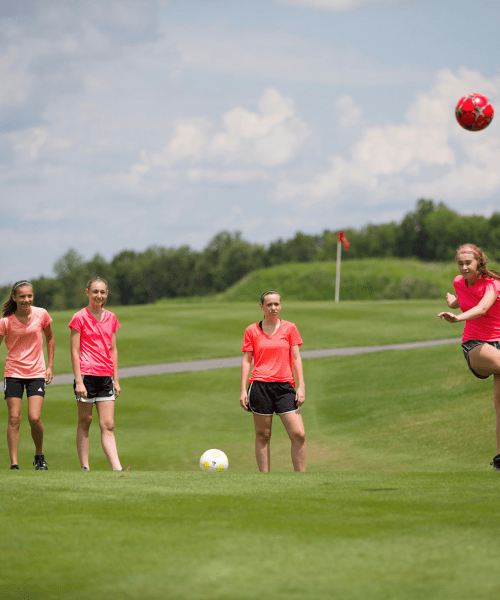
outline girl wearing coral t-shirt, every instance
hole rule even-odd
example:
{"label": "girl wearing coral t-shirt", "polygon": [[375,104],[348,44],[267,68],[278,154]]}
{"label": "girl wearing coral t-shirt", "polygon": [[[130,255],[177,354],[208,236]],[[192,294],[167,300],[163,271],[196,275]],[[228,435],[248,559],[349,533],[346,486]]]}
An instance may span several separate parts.
{"label": "girl wearing coral t-shirt", "polygon": [[462,343],[464,355],[470,369],[475,376],[483,380],[494,375],[494,400],[496,415],[497,454],[491,463],[496,471],[500,471],[500,273],[486,268],[487,258],[482,250],[474,244],[466,244],[458,249],[456,257],[460,274],[453,281],[457,296],[447,293],[447,303],[450,308],[460,308],[463,313],[456,315],[450,312],[442,312],[437,316],[452,323],[465,322]]}
{"label": "girl wearing coral t-shirt", "polygon": [[[43,451],[43,425],[41,419],[41,414],[45,393],[45,385],[51,382],[53,375],[54,341],[51,326],[52,319],[45,309],[33,306],[33,287],[27,280],[21,280],[14,284],[8,301],[4,304],[0,321],[0,344],[4,337],[8,352],[5,365],[4,391],[8,409],[8,421],[7,438],[12,470],[19,470],[18,461],[19,430],[21,419],[23,393],[25,389],[28,400],[28,418],[35,447],[34,465],[36,470],[48,470]],[[48,355],[48,367],[45,366],[43,350],[43,335],[45,335]]]}
{"label": "girl wearing coral t-shirt", "polygon": [[[267,290],[261,297],[260,306],[265,316],[261,322],[252,324],[246,329],[242,346],[243,356],[241,372],[240,406],[253,413],[256,436],[255,451],[258,467],[261,472],[270,472],[270,442],[273,413],[279,414],[291,441],[291,457],[295,471],[305,471],[306,450],[305,431],[300,409],[305,399],[305,389],[302,365],[299,348],[302,342],[299,332],[293,323],[280,319],[281,301],[279,294],[274,290]],[[292,366],[298,379],[296,390]],[[249,378],[253,359],[253,370]],[[247,379],[250,384],[247,391]]]}
{"label": "girl wearing coral t-shirt", "polygon": [[76,443],[82,471],[89,471],[89,430],[92,420],[93,405],[96,405],[101,433],[101,441],[104,452],[113,470],[122,470],[117,450],[114,432],[114,402],[121,392],[118,377],[118,357],[116,341],[116,331],[120,326],[115,315],[104,308],[108,295],[107,282],[97,277],[90,280],[86,287],[86,294],[89,300],[88,306],[74,314],[69,324],[71,331],[71,357],[74,375],[74,390],[78,408],[78,421]]}

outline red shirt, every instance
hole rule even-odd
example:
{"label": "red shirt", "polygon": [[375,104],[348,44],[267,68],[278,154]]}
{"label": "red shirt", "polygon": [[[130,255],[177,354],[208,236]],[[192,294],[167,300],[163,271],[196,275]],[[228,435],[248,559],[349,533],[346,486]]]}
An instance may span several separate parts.
{"label": "red shirt", "polygon": [[27,325],[22,324],[14,314],[0,319],[0,336],[5,336],[5,341],[8,351],[5,364],[5,377],[10,377],[26,379],[46,378],[46,369],[43,351],[43,330],[53,321],[45,309],[32,306],[30,318]]}
{"label": "red shirt", "polygon": [[87,308],[85,308],[75,313],[69,325],[69,327],[74,329],[80,333],[80,364],[81,374],[101,376],[114,376],[114,366],[113,359],[111,355],[111,346],[113,334],[120,326],[116,316],[111,312],[104,309],[103,315],[101,321],[97,321]]}
{"label": "red shirt", "polygon": [[295,382],[292,369],[292,357],[291,348],[296,345],[301,346],[303,342],[295,324],[281,319],[279,329],[270,337],[260,329],[258,322],[251,325],[245,331],[242,348],[242,352],[252,352],[254,363],[249,383],[256,380],[267,382],[288,382],[295,387]]}
{"label": "red shirt", "polygon": [[485,341],[500,341],[500,281],[490,277],[482,277],[475,282],[471,287],[467,287],[464,277],[460,275],[455,278],[453,282],[460,308],[463,313],[478,305],[487,291],[492,289],[499,294],[495,302],[485,315],[474,319],[466,320],[462,340],[463,341],[474,339]]}

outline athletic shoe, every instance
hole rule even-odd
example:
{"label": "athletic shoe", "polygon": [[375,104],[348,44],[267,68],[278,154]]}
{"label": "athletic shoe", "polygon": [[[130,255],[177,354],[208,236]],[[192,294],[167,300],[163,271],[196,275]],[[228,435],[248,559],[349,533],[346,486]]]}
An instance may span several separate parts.
{"label": "athletic shoe", "polygon": [[19,466],[16,463],[15,465],[11,465],[10,468],[10,470],[20,470]]}
{"label": "athletic shoe", "polygon": [[39,455],[35,455],[33,465],[35,466],[35,470],[48,470],[48,466],[46,462],[43,454]]}
{"label": "athletic shoe", "polygon": [[83,471],[88,472],[89,470],[89,468],[84,467],[80,469],[82,470],[80,471]]}
{"label": "athletic shoe", "polygon": [[490,464],[494,466],[494,470],[496,471],[500,471],[500,453],[493,458],[493,462],[491,463]]}

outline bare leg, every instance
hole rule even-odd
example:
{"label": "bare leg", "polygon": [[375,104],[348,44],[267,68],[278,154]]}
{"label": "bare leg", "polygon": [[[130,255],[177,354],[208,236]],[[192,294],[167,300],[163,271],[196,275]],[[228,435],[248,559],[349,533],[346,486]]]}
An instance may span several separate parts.
{"label": "bare leg", "polygon": [[255,453],[258,467],[260,472],[270,472],[270,445],[272,421],[273,415],[260,415],[253,413],[256,437],[255,446]]}
{"label": "bare leg", "polygon": [[494,375],[494,401],[496,413],[496,430],[497,450],[497,454],[500,454],[500,375]]}
{"label": "bare leg", "polygon": [[488,344],[482,344],[475,347],[469,352],[469,360],[471,365],[475,372],[481,375],[489,376],[493,374],[500,374],[500,350],[498,350],[494,347]]}
{"label": "bare leg", "polygon": [[475,372],[481,375],[494,375],[494,402],[496,413],[496,425],[497,453],[500,454],[500,351],[488,344],[483,344],[472,349],[469,353],[469,357],[470,363]]}
{"label": "bare leg", "polygon": [[293,466],[295,471],[305,472],[306,456],[306,449],[305,430],[300,410],[292,412],[281,415],[280,416],[291,441],[291,457]]}
{"label": "bare leg", "polygon": [[41,419],[41,414],[44,398],[41,396],[30,396],[28,399],[28,418],[31,428],[31,433],[35,446],[35,454],[38,455],[43,454],[43,437],[44,431]]}
{"label": "bare leg", "polygon": [[118,455],[114,431],[114,400],[96,401],[96,406],[99,417],[99,422],[101,430],[101,441],[104,452],[113,470],[120,471],[122,470]]}
{"label": "bare leg", "polygon": [[21,412],[22,402],[21,398],[10,397],[6,399],[8,410],[8,418],[7,439],[11,465],[18,464],[19,429],[21,420]]}
{"label": "bare leg", "polygon": [[93,403],[88,403],[79,401],[77,402],[78,412],[78,421],[76,439],[77,450],[79,458],[81,464],[81,468],[89,469],[89,430],[92,420],[92,415]]}

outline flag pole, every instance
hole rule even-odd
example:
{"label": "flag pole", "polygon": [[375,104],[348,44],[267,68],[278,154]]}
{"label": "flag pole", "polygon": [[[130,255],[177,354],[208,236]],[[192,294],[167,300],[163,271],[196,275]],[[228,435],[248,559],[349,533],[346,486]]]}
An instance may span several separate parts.
{"label": "flag pole", "polygon": [[335,302],[338,303],[339,301],[340,277],[341,254],[341,248],[342,242],[339,240],[337,244],[337,256],[336,273],[335,296]]}

